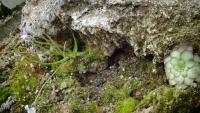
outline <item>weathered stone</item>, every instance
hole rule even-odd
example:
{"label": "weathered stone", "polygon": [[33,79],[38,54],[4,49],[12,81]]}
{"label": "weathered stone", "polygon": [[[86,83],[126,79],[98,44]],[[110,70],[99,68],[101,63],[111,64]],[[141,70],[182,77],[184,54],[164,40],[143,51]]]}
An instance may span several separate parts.
{"label": "weathered stone", "polygon": [[151,54],[158,60],[156,61],[161,61],[168,51],[170,49],[175,45],[187,42],[195,45],[200,42],[199,38],[200,34],[200,1],[198,0],[35,0],[33,1],[28,1],[23,9],[23,14],[21,26],[21,30],[25,30],[34,36],[40,36],[42,32],[41,33],[41,28],[46,30],[48,34],[55,36],[65,31],[67,26],[80,33],[82,39],[93,46],[101,51],[106,55],[110,56],[116,48],[120,47],[125,43],[130,44],[134,49],[134,53],[138,56],[145,56]]}
{"label": "weathered stone", "polygon": [[15,29],[18,29],[19,24],[20,26],[21,17],[21,13],[20,11],[16,11],[11,15],[10,15],[4,19],[0,19],[0,41],[1,41],[8,36],[9,36],[9,34],[15,31],[17,30]]}

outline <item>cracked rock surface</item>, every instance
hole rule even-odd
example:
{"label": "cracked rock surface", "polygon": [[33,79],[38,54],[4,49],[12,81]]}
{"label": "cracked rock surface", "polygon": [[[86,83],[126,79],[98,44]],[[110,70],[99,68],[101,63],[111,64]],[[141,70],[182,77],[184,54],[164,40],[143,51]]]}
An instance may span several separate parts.
{"label": "cracked rock surface", "polygon": [[66,31],[68,25],[72,29],[80,34],[82,40],[91,45],[95,48],[103,52],[106,56],[111,56],[114,50],[124,45],[125,43],[131,45],[134,49],[134,53],[138,56],[142,56],[153,55],[157,61],[162,61],[163,57],[170,52],[168,51],[175,45],[183,43],[189,43],[198,45],[200,41],[199,37],[200,33],[200,1],[198,0],[32,0],[28,0],[23,10],[22,21],[20,27],[21,30],[26,31],[36,37],[41,36],[41,29],[43,29],[49,34],[53,36],[59,36]]}

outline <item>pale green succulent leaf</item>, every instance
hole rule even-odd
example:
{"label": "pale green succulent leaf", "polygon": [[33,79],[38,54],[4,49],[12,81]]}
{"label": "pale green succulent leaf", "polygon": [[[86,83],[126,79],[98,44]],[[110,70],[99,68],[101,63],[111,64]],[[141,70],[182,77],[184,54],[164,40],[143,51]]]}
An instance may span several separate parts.
{"label": "pale green succulent leaf", "polygon": [[183,78],[180,74],[180,76],[176,78],[177,84],[182,84],[184,81],[184,76]]}
{"label": "pale green succulent leaf", "polygon": [[178,63],[178,59],[174,58],[173,59],[172,58],[170,62],[172,65],[176,65]]}
{"label": "pale green succulent leaf", "polygon": [[169,55],[168,57],[164,59],[164,64],[167,64],[171,59],[171,57]]}
{"label": "pale green succulent leaf", "polygon": [[192,53],[189,51],[185,51],[181,54],[181,58],[185,61],[187,61],[193,59],[193,53]]}
{"label": "pale green succulent leaf", "polygon": [[192,68],[188,70],[187,74],[189,78],[193,78],[193,79],[198,77],[199,75],[198,76],[199,72],[198,74],[198,68]]}
{"label": "pale green succulent leaf", "polygon": [[183,89],[187,88],[187,85],[181,84],[176,86],[179,87],[177,88]]}
{"label": "pale green succulent leaf", "polygon": [[188,78],[185,78],[184,83],[184,84],[188,85],[192,85],[193,84],[193,80]]}
{"label": "pale green succulent leaf", "polygon": [[182,54],[178,51],[174,51],[171,53],[171,57],[173,57],[179,59],[180,58],[180,54]]}
{"label": "pale green succulent leaf", "polygon": [[174,79],[176,77],[174,75],[170,73],[168,78],[170,79]]}
{"label": "pale green succulent leaf", "polygon": [[198,76],[195,80],[195,81],[200,82],[200,76]]}
{"label": "pale green succulent leaf", "polygon": [[187,69],[188,68],[192,68],[196,63],[193,61],[190,61],[186,62]]}
{"label": "pale green succulent leaf", "polygon": [[23,4],[21,3],[25,2],[25,0],[0,0],[4,6],[5,6],[10,9],[12,9],[16,7],[18,5]]}
{"label": "pale green succulent leaf", "polygon": [[198,55],[194,55],[194,61],[196,62],[200,62],[200,57]]}

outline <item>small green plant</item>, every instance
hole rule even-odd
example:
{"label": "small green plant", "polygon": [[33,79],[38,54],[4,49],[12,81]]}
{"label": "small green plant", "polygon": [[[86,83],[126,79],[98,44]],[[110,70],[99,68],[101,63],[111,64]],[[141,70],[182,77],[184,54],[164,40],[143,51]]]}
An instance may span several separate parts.
{"label": "small green plant", "polygon": [[165,66],[165,71],[170,85],[175,85],[178,87],[183,89],[187,87],[188,86],[193,86],[197,85],[193,82],[196,81],[200,81],[200,57],[197,55],[195,55],[194,56],[192,47],[187,47],[183,46],[185,47],[181,47],[172,51],[170,55],[164,60]]}
{"label": "small green plant", "polygon": [[60,75],[71,74],[69,73],[74,72],[85,73],[88,69],[92,68],[91,64],[95,62],[103,61],[106,58],[102,54],[94,50],[90,47],[87,46],[83,51],[78,51],[78,45],[77,40],[72,31],[71,30],[71,35],[69,38],[71,37],[73,40],[73,47],[66,41],[62,44],[59,43],[51,38],[49,35],[45,34],[41,41],[39,41],[35,39],[33,39],[33,44],[41,50],[42,52],[43,53],[38,56],[42,56],[46,57],[46,61],[44,58],[38,58],[40,59],[39,61],[37,60],[33,61],[32,59],[28,59],[30,60],[41,65],[50,66],[53,71],[57,70],[56,73],[56,75]]}
{"label": "small green plant", "polygon": [[6,101],[6,100],[10,95],[11,97],[12,92],[8,89],[10,88],[3,88],[5,89],[1,89],[0,94],[0,104]]}
{"label": "small green plant", "polygon": [[106,89],[102,96],[103,102],[105,105],[109,105],[111,103],[115,104],[116,102],[121,101],[127,98],[128,97],[129,97],[128,85],[126,83],[122,88],[118,89],[114,86],[110,84],[109,83],[106,87]]}

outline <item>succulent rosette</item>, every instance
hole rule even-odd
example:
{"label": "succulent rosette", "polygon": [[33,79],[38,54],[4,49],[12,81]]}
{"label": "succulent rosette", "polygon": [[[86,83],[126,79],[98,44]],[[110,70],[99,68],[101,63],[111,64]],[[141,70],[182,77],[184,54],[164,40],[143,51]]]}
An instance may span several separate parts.
{"label": "succulent rosette", "polygon": [[191,47],[187,47],[183,46],[185,47],[180,47],[173,50],[169,56],[164,59],[165,69],[166,75],[170,85],[175,85],[178,87],[183,89],[189,86],[194,86],[196,85],[195,81],[200,81],[200,58],[197,54],[193,54],[193,48]]}

